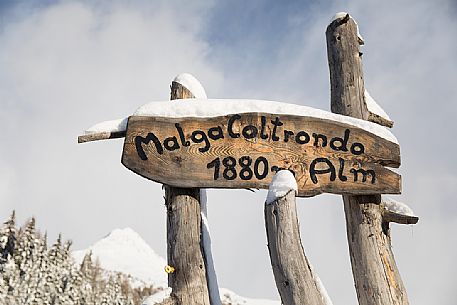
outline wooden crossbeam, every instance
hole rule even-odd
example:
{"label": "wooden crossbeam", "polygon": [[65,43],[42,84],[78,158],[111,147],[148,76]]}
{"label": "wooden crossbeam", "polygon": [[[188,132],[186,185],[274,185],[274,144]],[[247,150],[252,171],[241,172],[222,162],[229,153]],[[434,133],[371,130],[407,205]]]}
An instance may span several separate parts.
{"label": "wooden crossbeam", "polygon": [[94,141],[111,139],[120,138],[124,138],[126,134],[126,131],[118,131],[114,132],[108,132],[92,133],[78,136],[78,143],[82,143]]}

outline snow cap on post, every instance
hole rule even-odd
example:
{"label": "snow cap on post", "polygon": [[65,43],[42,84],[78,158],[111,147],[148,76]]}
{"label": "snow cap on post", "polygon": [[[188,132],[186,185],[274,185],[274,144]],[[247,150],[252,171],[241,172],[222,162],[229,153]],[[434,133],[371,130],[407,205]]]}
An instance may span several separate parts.
{"label": "snow cap on post", "polygon": [[391,120],[387,113],[382,108],[374,99],[366,89],[365,88],[364,95],[365,101],[367,105],[368,110],[373,113],[387,120],[391,121]]}
{"label": "snow cap on post", "polygon": [[330,22],[330,24],[336,20],[338,19],[347,18],[352,18],[357,27],[357,36],[359,45],[364,45],[364,40],[359,31],[359,28],[357,23],[353,17],[348,14],[350,13],[344,12],[337,12],[333,17]]}
{"label": "snow cap on post", "polygon": [[294,190],[296,194],[298,189],[297,183],[294,176],[291,171],[287,170],[281,170],[275,174],[269,187],[268,194],[266,200],[266,204],[271,204],[279,198],[284,197],[289,191]]}
{"label": "snow cap on post", "polygon": [[368,112],[369,110],[369,115],[368,120],[377,124],[391,128],[393,127],[394,123],[387,114],[382,108],[374,99],[365,88],[364,95],[364,100],[367,106]]}
{"label": "snow cap on post", "polygon": [[413,211],[409,206],[404,203],[394,200],[391,198],[382,196],[382,203],[384,203],[384,208],[391,212],[392,212],[406,216],[416,216]]}
{"label": "snow cap on post", "polygon": [[388,223],[392,222],[400,224],[415,224],[419,221],[419,217],[415,215],[412,209],[407,205],[405,203],[399,202],[390,198],[382,196],[381,201],[383,208],[383,221]]}
{"label": "snow cap on post", "polygon": [[207,96],[205,91],[201,83],[192,75],[188,73],[182,73],[178,75],[173,79],[173,82],[180,84],[190,91],[194,96],[195,98],[200,99],[207,99]]}

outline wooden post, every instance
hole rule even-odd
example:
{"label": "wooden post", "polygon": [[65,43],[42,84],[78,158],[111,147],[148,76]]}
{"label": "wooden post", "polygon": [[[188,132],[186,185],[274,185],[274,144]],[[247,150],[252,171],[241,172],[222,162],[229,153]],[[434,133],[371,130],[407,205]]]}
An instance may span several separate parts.
{"label": "wooden post", "polygon": [[[165,186],[165,201],[167,212],[167,247],[168,265],[174,268],[174,272],[169,274],[169,286],[172,288],[171,297],[162,304],[185,305],[210,305],[206,273],[206,265],[203,253],[201,225],[202,225],[200,205],[200,189],[187,189],[168,186]],[[173,82],[171,88],[171,100],[194,97],[191,92],[184,87],[180,83]]]}
{"label": "wooden post", "polygon": [[282,304],[287,305],[325,305],[326,303],[322,294],[319,288],[319,284],[314,276],[312,269],[305,255],[301,241],[296,208],[295,190],[290,190],[286,195],[277,199],[271,203],[265,203],[264,211],[269,253],[276,284],[281,298]]}
{"label": "wooden post", "polygon": [[[359,304],[366,305],[408,304],[407,294],[395,262],[391,247],[391,242],[388,222],[383,221],[383,212],[380,207],[381,195],[361,196],[343,195],[344,209],[346,215],[347,235],[352,268]],[[329,25],[326,32],[327,46],[331,86],[331,108],[333,112],[366,120],[368,119],[368,111],[364,99],[364,85],[361,56],[357,35],[357,26],[353,19],[347,14],[346,16],[335,20]]]}

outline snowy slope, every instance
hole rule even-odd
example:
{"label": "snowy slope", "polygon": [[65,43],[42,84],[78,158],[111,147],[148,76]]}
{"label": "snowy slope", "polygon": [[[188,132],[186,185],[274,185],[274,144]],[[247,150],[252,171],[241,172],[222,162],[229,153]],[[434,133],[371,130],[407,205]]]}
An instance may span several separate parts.
{"label": "snowy slope", "polygon": [[[220,289],[221,300],[223,304],[240,305],[280,305],[281,303],[280,301],[276,301],[261,299],[253,299],[242,297],[238,295],[232,291],[224,288]],[[161,303],[165,299],[170,296],[171,291],[170,287],[167,290],[160,291],[155,294],[148,297],[142,302],[142,305],[152,305]]]}
{"label": "snowy slope", "polygon": [[106,270],[120,272],[131,275],[136,280],[132,284],[136,286],[143,284],[148,284],[157,287],[166,287],[167,283],[167,277],[164,268],[166,265],[166,261],[152,250],[146,242],[142,239],[140,235],[130,228],[116,229],[99,241],[87,249],[83,250],[75,251],[72,254],[77,263],[81,263],[85,254],[92,250],[92,257],[94,261],[98,257],[102,268]]}
{"label": "snowy slope", "polygon": [[[242,297],[238,295],[232,291],[221,287],[220,292],[221,296],[221,300],[223,304],[239,305],[280,305],[281,303],[280,301],[276,301],[261,299],[253,299]],[[167,290],[160,291],[155,294],[148,297],[142,302],[142,305],[152,305],[161,303],[165,299],[170,296],[171,291],[170,287]]]}
{"label": "snowy slope", "polygon": [[[146,242],[142,239],[140,235],[130,228],[116,229],[87,249],[75,251],[72,254],[76,262],[80,263],[87,252],[92,251],[92,257],[94,260],[98,257],[102,268],[106,270],[120,272],[131,275],[134,280],[133,285],[138,286],[142,284],[153,285],[158,288],[161,287],[165,289],[160,291],[144,300],[143,305],[150,305],[159,303],[170,294],[170,290],[167,286],[167,277],[164,268],[166,264],[165,260],[154,252]],[[280,301],[244,298],[227,289],[220,288],[220,296],[223,303],[235,305],[280,305]]]}
{"label": "snowy slope", "polygon": [[280,301],[267,300],[263,299],[252,299],[239,296],[232,291],[229,290],[224,288],[220,289],[221,298],[222,302],[226,304],[239,305],[281,305]]}

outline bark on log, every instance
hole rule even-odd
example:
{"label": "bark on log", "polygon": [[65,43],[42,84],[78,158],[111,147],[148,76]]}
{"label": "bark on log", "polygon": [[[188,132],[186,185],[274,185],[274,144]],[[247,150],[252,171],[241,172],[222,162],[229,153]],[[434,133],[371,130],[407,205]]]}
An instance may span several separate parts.
{"label": "bark on log", "polygon": [[[366,305],[409,304],[406,291],[397,268],[391,248],[391,242],[388,222],[382,221],[383,212],[380,205],[380,195],[366,196],[359,196],[343,195],[346,218],[347,232],[353,275],[358,298],[360,305]],[[367,120],[369,114],[363,98],[364,92],[364,85],[361,56],[357,39],[357,27],[353,20],[348,15],[332,22],[328,27],[326,33],[328,58],[330,71],[331,91],[331,108],[333,112]]]}
{"label": "bark on log", "polygon": [[125,137],[126,133],[125,131],[117,131],[115,132],[102,132],[78,136],[78,143],[82,143],[94,141],[110,139],[121,138]]}
{"label": "bark on log", "polygon": [[383,216],[383,221],[388,223],[391,222],[401,224],[415,224],[418,222],[419,218],[420,217],[414,216],[405,215],[389,211],[384,208],[383,210],[382,208]]}
{"label": "bark on log", "polygon": [[[161,304],[191,305],[210,305],[206,273],[206,265],[203,252],[201,225],[200,193],[199,189],[190,189],[165,186],[165,196],[167,212],[167,249],[168,265],[172,266],[176,270],[168,275],[168,283],[172,290],[170,298],[166,300]],[[171,100],[187,98],[193,98],[192,93],[180,84],[173,82],[171,88]]]}
{"label": "bark on log", "polygon": [[286,305],[325,305],[324,297],[322,296],[310,265],[304,252],[300,237],[298,219],[297,217],[295,191],[291,190],[284,196],[269,204],[265,204],[264,210],[269,253],[276,284],[283,304]]}

